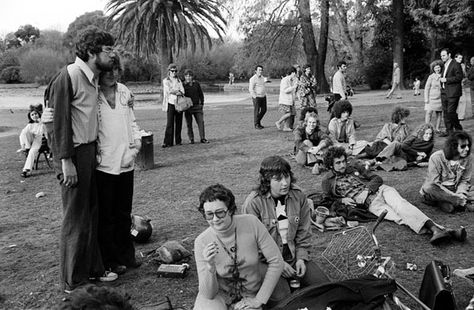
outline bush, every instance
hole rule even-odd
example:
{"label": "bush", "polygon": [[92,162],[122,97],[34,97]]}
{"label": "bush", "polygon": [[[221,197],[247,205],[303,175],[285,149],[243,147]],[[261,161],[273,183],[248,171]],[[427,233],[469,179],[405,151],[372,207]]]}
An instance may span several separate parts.
{"label": "bush", "polygon": [[0,74],[0,79],[4,81],[6,82],[4,83],[17,83],[21,82],[20,67],[18,66],[11,66],[2,70]]}
{"label": "bush", "polygon": [[20,59],[21,67],[21,76],[25,82],[36,82],[40,84],[47,84],[49,81],[60,68],[66,64],[66,57],[62,54],[48,48],[40,48],[36,49],[32,49],[23,54]]}
{"label": "bush", "polygon": [[21,65],[17,56],[18,54],[18,50],[16,49],[6,50],[3,54],[0,55],[0,72],[2,72],[5,68],[19,66]]}

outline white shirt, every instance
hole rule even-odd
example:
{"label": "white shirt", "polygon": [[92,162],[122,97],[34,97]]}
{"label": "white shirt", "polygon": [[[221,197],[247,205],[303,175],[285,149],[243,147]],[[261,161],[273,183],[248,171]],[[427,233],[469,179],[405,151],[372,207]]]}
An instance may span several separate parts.
{"label": "white shirt", "polygon": [[346,87],[346,83],[344,75],[339,69],[334,75],[333,78],[332,84],[333,87],[332,92],[336,94],[338,94],[343,98],[341,99],[346,99],[346,93],[345,95]]}

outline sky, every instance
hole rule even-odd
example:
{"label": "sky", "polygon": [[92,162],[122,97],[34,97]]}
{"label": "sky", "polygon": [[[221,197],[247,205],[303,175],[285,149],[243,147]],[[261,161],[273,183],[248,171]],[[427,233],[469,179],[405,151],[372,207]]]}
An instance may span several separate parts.
{"label": "sky", "polygon": [[66,32],[69,25],[79,16],[87,12],[98,10],[104,10],[107,0],[0,0],[0,37],[3,38],[10,32],[15,32],[22,25],[30,24],[41,30],[56,30]]}

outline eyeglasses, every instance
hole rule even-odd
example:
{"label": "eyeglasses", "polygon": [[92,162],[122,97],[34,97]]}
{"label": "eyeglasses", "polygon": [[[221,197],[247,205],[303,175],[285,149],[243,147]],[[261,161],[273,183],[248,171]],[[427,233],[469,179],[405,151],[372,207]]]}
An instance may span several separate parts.
{"label": "eyeglasses", "polygon": [[177,72],[177,70],[175,69],[172,69],[168,71],[172,72]]}
{"label": "eyeglasses", "polygon": [[108,54],[115,53],[115,51],[113,47],[109,46],[103,46],[102,49],[103,52]]}
{"label": "eyeglasses", "polygon": [[463,144],[458,146],[462,149],[464,149],[470,146],[467,144]]}
{"label": "eyeglasses", "polygon": [[226,210],[219,210],[215,212],[205,212],[204,214],[204,218],[207,220],[212,220],[214,217],[215,216],[219,219],[220,219],[224,218],[227,214],[228,213],[228,209]]}

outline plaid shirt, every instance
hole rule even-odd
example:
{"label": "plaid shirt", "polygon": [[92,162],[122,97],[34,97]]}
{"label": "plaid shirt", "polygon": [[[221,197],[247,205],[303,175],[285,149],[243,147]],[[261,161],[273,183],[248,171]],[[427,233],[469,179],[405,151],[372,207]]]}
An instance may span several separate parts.
{"label": "plaid shirt", "polygon": [[336,187],[335,189],[337,194],[343,197],[351,198],[353,199],[366,189],[365,183],[363,183],[356,177],[351,174],[345,174],[341,175],[336,175]]}

